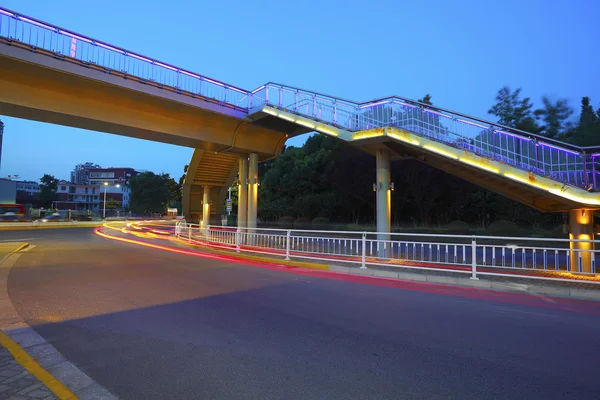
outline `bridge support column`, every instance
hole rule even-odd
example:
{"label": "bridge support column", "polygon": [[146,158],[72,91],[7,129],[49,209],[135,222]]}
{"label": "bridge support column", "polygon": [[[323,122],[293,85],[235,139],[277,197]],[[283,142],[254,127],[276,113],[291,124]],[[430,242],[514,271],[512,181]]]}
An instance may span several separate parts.
{"label": "bridge support column", "polygon": [[248,157],[240,157],[239,162],[238,190],[238,207],[237,226],[240,228],[244,228],[247,226],[248,212]]}
{"label": "bridge support column", "polygon": [[[391,209],[390,170],[391,164],[389,151],[385,150],[377,150],[376,155],[376,201],[377,205],[376,209],[377,217],[377,239],[380,241],[386,241],[390,239],[391,223]],[[390,243],[378,242],[378,257],[382,258],[387,257],[390,253]]]}
{"label": "bridge support column", "polygon": [[[594,217],[593,210],[579,209],[569,211],[569,239],[574,240],[594,240]],[[589,273],[593,271],[595,261],[591,251],[594,251],[594,244],[586,242],[570,242],[570,272],[585,272]]]}
{"label": "bridge support column", "polygon": [[210,225],[210,210],[211,206],[210,202],[211,200],[210,195],[210,191],[211,187],[208,185],[204,185],[203,187],[203,191],[202,214],[202,225],[205,227]]}
{"label": "bridge support column", "polygon": [[257,224],[257,213],[258,191],[258,154],[252,152],[249,157],[248,180],[248,203],[247,226],[250,230],[256,228]]}

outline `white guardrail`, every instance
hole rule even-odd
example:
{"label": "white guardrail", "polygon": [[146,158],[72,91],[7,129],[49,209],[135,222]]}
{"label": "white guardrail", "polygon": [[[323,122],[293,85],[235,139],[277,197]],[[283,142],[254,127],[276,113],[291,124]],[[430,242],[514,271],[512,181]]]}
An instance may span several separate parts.
{"label": "white guardrail", "polygon": [[[363,268],[372,265],[452,272],[468,274],[475,279],[480,275],[497,275],[536,279],[572,281],[567,273],[576,273],[590,278],[596,274],[595,261],[600,251],[599,241],[571,240],[564,239],[426,234],[410,233],[391,233],[332,231],[269,229],[259,228],[253,229],[203,226],[182,221],[176,224],[175,233],[178,238],[194,243],[236,251],[281,256],[287,260],[294,258],[357,264]],[[582,249],[570,249],[570,245],[576,243]]]}

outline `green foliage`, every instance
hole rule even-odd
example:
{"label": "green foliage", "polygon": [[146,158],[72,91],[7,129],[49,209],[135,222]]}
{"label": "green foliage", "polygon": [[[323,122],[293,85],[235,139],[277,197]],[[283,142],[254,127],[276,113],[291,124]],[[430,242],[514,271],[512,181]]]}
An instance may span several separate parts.
{"label": "green foliage", "polygon": [[565,139],[572,143],[582,146],[595,146],[600,145],[600,109],[595,113],[589,97],[583,97],[581,103],[581,111],[579,120],[576,127],[567,132]]}
{"label": "green foliage", "polygon": [[121,202],[116,200],[112,198],[108,198],[106,202],[106,209],[109,210],[116,210],[121,208],[122,204]]}
{"label": "green foliage", "polygon": [[310,230],[311,228],[311,223],[310,219],[302,217],[301,218],[297,218],[294,222],[294,229],[305,230]]}
{"label": "green foliage", "polygon": [[312,229],[319,230],[324,230],[328,228],[329,224],[329,219],[325,217],[317,217],[312,220]]}
{"label": "green foliage", "polygon": [[469,224],[463,221],[454,221],[448,224],[445,227],[448,232],[448,233],[459,234],[468,234],[470,230],[470,228]]}
{"label": "green foliage", "polygon": [[291,229],[295,226],[294,225],[295,218],[290,216],[283,216],[278,219],[278,226],[283,229]]}
{"label": "green foliage", "polygon": [[158,175],[151,172],[144,172],[130,179],[130,187],[131,191],[130,206],[131,211],[137,214],[144,215],[149,215],[153,213],[165,213],[169,202],[172,198],[172,194],[170,189],[173,185],[169,182],[173,179],[167,174],[162,174]]}
{"label": "green foliage", "polygon": [[534,133],[537,133],[539,129],[532,114],[532,109],[533,105],[528,97],[520,99],[521,89],[520,87],[513,92],[507,85],[499,90],[496,96],[496,103],[487,112],[498,117],[498,123],[502,125],[519,129]]}
{"label": "green foliage", "polygon": [[45,207],[49,207],[56,198],[56,192],[58,188],[58,184],[59,180],[53,176],[48,174],[44,174],[42,178],[40,178],[40,200],[41,204]]}
{"label": "green foliage", "polygon": [[568,130],[569,126],[567,123],[568,118],[572,115],[573,111],[569,106],[567,99],[560,99],[553,103],[548,97],[544,96],[542,99],[543,104],[543,108],[536,110],[534,114],[537,118],[542,120],[544,124],[541,128],[541,132],[545,135],[551,138],[556,138],[563,134]]}
{"label": "green foliage", "polygon": [[520,234],[520,229],[518,225],[511,221],[501,220],[497,220],[490,224],[486,232],[488,234],[497,236],[501,236],[505,235],[507,236],[512,235],[516,236]]}

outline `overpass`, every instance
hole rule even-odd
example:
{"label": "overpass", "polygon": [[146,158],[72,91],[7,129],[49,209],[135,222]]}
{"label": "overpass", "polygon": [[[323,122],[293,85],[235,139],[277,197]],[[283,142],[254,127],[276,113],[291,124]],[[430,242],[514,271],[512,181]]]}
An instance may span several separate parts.
{"label": "overpass", "polygon": [[390,161],[396,158],[412,157],[498,193],[543,211],[570,213],[571,238],[593,239],[593,211],[600,209],[598,150],[579,147],[462,114],[395,96],[364,102],[356,102],[270,82],[250,91],[201,75],[0,7],[0,114],[191,147],[195,149],[184,185],[184,212],[187,218],[199,218],[206,224],[221,211],[227,189],[239,173],[240,191],[238,226],[256,227],[258,180],[258,162],[278,156],[287,138],[313,131],[335,137],[376,156],[377,227],[383,238],[390,229],[391,198]]}

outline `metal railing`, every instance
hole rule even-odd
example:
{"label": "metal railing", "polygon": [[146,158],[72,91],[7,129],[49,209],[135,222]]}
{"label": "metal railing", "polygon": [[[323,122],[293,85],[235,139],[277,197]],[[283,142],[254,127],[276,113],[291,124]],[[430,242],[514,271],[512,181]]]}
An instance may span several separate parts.
{"label": "metal railing", "polygon": [[252,91],[245,90],[83,35],[67,30],[4,8],[0,8],[0,37],[11,42],[19,42],[28,46],[33,50],[44,50],[56,57],[100,68],[107,73],[122,74],[184,94],[197,96],[248,112],[266,105],[276,107],[353,132],[382,127],[397,127],[485,157],[491,158],[565,183],[591,190],[600,186],[599,166],[600,148],[584,148],[448,110],[396,96],[361,103],[270,82]]}
{"label": "metal railing", "polygon": [[353,132],[384,127],[396,127],[484,157],[493,159],[568,184],[588,189],[597,188],[600,183],[600,165],[598,161],[600,154],[600,148],[584,148],[508,127],[448,110],[431,106],[401,97],[391,97],[364,103],[358,103],[283,85],[270,83],[259,88],[253,93],[252,106],[257,107],[264,105],[272,106]]}
{"label": "metal railing", "polygon": [[[175,235],[181,239],[191,242],[239,252],[257,253],[284,257],[316,260],[333,263],[351,263],[365,268],[370,265],[375,266],[397,267],[463,273],[475,278],[479,275],[491,275],[514,276],[524,278],[571,281],[565,274],[575,272],[585,276],[594,276],[596,272],[596,262],[600,248],[593,250],[600,242],[542,238],[522,238],[483,236],[392,233],[295,230],[271,229],[246,229],[215,227],[206,227],[181,221],[176,224]],[[591,249],[570,249],[572,243],[583,243]],[[587,272],[586,262],[590,266]]]}
{"label": "metal railing", "polygon": [[173,88],[185,94],[199,96],[242,109],[247,109],[249,104],[249,92],[239,88],[136,53],[47,23],[0,7],[0,36],[11,41],[17,41],[28,45],[35,49],[42,49],[52,53],[58,57],[80,62],[87,65],[100,67],[107,72],[123,74],[165,87]]}

